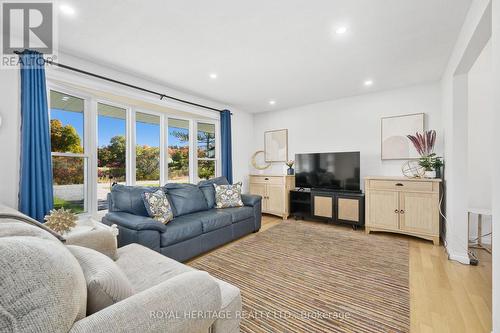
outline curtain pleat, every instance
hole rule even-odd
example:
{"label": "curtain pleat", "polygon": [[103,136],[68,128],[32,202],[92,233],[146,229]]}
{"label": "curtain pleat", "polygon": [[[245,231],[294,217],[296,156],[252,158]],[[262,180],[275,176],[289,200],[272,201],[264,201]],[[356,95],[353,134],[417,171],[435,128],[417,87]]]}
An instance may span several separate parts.
{"label": "curtain pleat", "polygon": [[44,217],[53,207],[52,167],[51,158],[50,126],[49,122],[47,97],[44,62],[42,54],[26,50],[21,56],[21,152],[20,175],[19,204],[19,210],[25,214],[43,223]]}
{"label": "curtain pleat", "polygon": [[231,129],[231,113],[229,110],[225,110],[220,113],[221,121],[221,152],[222,176],[225,176],[232,185],[233,182],[232,157]]}

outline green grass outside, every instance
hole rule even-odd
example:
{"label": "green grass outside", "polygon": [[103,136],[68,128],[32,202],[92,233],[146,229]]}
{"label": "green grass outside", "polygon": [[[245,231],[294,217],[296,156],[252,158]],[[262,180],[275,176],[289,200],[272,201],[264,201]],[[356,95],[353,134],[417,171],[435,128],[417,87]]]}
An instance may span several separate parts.
{"label": "green grass outside", "polygon": [[74,203],[65,200],[57,197],[54,197],[54,209],[59,209],[63,207],[66,209],[71,209],[71,213],[72,212],[76,214],[79,214],[84,212],[84,208],[82,204]]}

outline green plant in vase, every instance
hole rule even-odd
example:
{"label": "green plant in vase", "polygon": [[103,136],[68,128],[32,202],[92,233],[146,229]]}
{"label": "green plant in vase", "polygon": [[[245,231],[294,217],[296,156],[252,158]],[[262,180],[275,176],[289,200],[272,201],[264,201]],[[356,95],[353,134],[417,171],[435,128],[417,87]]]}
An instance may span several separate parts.
{"label": "green plant in vase", "polygon": [[419,161],[419,165],[425,170],[425,178],[436,178],[436,171],[440,171],[443,164],[442,158],[437,156],[434,152],[434,149],[436,137],[436,130],[429,130],[422,133],[417,133],[414,135],[409,135],[407,136],[413,144],[415,148],[420,155]]}

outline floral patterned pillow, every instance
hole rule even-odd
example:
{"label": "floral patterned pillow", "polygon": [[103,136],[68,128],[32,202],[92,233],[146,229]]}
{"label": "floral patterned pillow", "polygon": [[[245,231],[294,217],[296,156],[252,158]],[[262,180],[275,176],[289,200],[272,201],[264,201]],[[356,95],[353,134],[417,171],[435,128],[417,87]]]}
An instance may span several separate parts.
{"label": "floral patterned pillow", "polygon": [[216,208],[222,208],[239,207],[243,206],[241,195],[241,191],[242,183],[240,182],[233,185],[221,185],[213,184],[215,189],[215,198]]}
{"label": "floral patterned pillow", "polygon": [[155,192],[146,192],[142,194],[143,200],[147,211],[150,217],[161,223],[166,224],[174,218],[172,208],[168,199],[162,189],[160,189]]}

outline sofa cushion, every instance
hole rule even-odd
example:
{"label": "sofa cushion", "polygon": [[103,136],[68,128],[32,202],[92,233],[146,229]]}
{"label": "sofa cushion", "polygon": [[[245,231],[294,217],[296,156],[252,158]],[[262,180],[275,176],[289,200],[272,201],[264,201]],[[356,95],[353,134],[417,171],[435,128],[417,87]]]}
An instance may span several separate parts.
{"label": "sofa cushion", "polygon": [[160,242],[162,247],[168,246],[186,240],[199,236],[203,233],[201,221],[195,216],[193,218],[192,214],[176,217],[173,221],[169,222],[166,226],[166,231],[161,234],[161,238]]}
{"label": "sofa cushion", "polygon": [[216,209],[212,209],[187,215],[192,218],[201,221],[203,233],[205,233],[222,228],[228,226],[232,224],[231,214],[224,212],[224,210]]}
{"label": "sofa cushion", "polygon": [[61,243],[59,239],[55,237],[50,233],[39,227],[20,220],[9,218],[0,218],[0,237],[20,236],[24,236],[35,237]]}
{"label": "sofa cushion", "polygon": [[220,209],[221,208],[239,207],[243,206],[241,195],[241,191],[242,183],[240,182],[233,185],[220,185],[214,184],[215,194],[216,208]]}
{"label": "sofa cushion", "polygon": [[110,212],[104,216],[103,220],[106,224],[111,225],[114,223],[118,224],[119,226],[134,230],[155,230],[161,232],[166,231],[166,226],[160,222],[156,221],[149,217],[139,216],[124,212]]}
{"label": "sofa cushion", "polygon": [[229,183],[226,177],[219,177],[211,179],[200,181],[198,185],[198,186],[203,193],[207,202],[208,207],[209,209],[214,207],[215,205],[215,191],[214,184],[219,185],[229,185]]}
{"label": "sofa cushion", "polygon": [[232,223],[236,223],[252,217],[253,217],[254,209],[253,211],[252,207],[245,206],[243,207],[226,208],[222,210],[222,211],[231,215],[232,221]]}
{"label": "sofa cushion", "polygon": [[173,210],[169,201],[163,190],[164,189],[160,189],[153,193],[145,192],[142,194],[144,203],[147,211],[150,217],[159,222],[165,224],[173,219]]}
{"label": "sofa cushion", "polygon": [[144,204],[142,196],[143,192],[155,192],[159,188],[155,187],[128,186],[117,184],[112,187],[111,191],[111,195],[113,207],[110,209],[113,211],[120,211],[125,212],[136,215],[143,216],[149,216]]}
{"label": "sofa cushion", "polygon": [[[24,214],[14,209],[4,205],[0,203],[0,220],[6,218],[16,220],[36,227],[50,234],[59,240],[64,242],[64,237],[47,227],[43,224]],[[20,236],[20,234],[17,235]]]}
{"label": "sofa cushion", "polygon": [[174,209],[174,215],[175,217],[184,215],[208,209],[207,203],[202,191],[196,185],[190,184],[181,184],[171,183],[165,185],[166,192]]}
{"label": "sofa cushion", "polygon": [[83,271],[87,286],[87,314],[89,315],[97,312],[109,306],[127,298],[133,295],[134,291],[130,283],[127,278],[113,261],[105,255],[91,249],[72,245],[67,245],[68,248],[78,261]]}
{"label": "sofa cushion", "polygon": [[157,252],[138,244],[133,243],[118,249],[118,258],[116,262],[118,266],[127,277],[131,283],[136,292],[140,292],[156,285],[180,274],[195,270],[192,268],[182,264]]}
{"label": "sofa cushion", "polygon": [[87,298],[85,279],[78,262],[65,246],[58,242],[32,237],[23,237],[0,237],[0,265],[1,269],[0,286],[0,332],[69,332],[75,321],[85,318]]}

